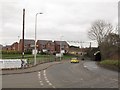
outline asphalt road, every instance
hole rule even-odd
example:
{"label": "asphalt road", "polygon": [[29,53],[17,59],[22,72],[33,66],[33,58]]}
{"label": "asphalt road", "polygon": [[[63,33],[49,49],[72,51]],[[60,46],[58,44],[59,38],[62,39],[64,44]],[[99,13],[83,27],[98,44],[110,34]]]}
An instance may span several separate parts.
{"label": "asphalt road", "polygon": [[65,61],[61,63],[63,64],[57,64],[52,66],[45,70],[31,73],[18,74],[12,75],[3,75],[2,78],[2,87],[5,88],[118,88],[118,72],[112,71],[102,68],[98,67],[95,62],[87,61],[82,61],[79,63],[73,64],[75,63],[70,63],[69,61]]}

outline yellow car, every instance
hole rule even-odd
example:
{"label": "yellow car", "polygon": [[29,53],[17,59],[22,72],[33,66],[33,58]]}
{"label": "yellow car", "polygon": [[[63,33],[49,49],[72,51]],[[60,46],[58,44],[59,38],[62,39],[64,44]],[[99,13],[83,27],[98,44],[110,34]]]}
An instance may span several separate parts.
{"label": "yellow car", "polygon": [[71,63],[79,63],[79,60],[76,58],[72,58],[71,61]]}

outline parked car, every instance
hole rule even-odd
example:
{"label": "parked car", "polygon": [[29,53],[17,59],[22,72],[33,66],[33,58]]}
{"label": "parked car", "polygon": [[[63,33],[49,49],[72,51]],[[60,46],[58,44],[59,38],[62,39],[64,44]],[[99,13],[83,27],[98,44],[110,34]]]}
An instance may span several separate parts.
{"label": "parked car", "polygon": [[79,63],[79,60],[76,58],[72,58],[71,61],[71,63]]}

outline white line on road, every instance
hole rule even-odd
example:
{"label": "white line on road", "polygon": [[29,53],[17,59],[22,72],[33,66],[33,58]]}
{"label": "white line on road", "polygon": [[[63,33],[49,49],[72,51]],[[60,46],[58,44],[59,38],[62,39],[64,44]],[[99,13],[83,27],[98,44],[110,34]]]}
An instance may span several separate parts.
{"label": "white line on road", "polygon": [[83,80],[83,78],[79,79],[82,80]]}
{"label": "white line on road", "polygon": [[44,85],[42,81],[40,81],[40,85]]}
{"label": "white line on road", "polygon": [[55,86],[51,86],[54,88],[55,88]]}
{"label": "white line on road", "polygon": [[41,72],[38,72],[39,75]]}
{"label": "white line on road", "polygon": [[43,74],[44,76],[45,81],[49,84],[48,85],[52,86],[52,88],[54,88],[56,87],[52,85],[52,82],[51,84],[46,75],[46,70],[42,71],[45,73]]}
{"label": "white line on road", "polygon": [[44,75],[46,72],[46,70],[44,70]]}
{"label": "white line on road", "polygon": [[41,77],[41,74],[38,74],[38,77]]}
{"label": "white line on road", "polygon": [[48,84],[51,85],[53,87],[51,83]]}
{"label": "white line on road", "polygon": [[47,77],[45,80],[48,81]]}
{"label": "white line on road", "polygon": [[46,82],[49,83],[48,79]]}
{"label": "white line on road", "polygon": [[41,87],[42,86],[44,85],[41,79],[41,72],[38,72],[38,76]]}
{"label": "white line on road", "polygon": [[48,77],[44,76],[45,79],[48,79],[46,78]]}

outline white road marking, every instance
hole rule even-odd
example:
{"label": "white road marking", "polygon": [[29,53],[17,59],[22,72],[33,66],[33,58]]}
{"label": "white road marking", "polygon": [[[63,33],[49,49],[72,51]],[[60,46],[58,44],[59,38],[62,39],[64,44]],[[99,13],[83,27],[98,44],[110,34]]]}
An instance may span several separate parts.
{"label": "white road marking", "polygon": [[43,86],[44,85],[41,81],[40,85]]}
{"label": "white road marking", "polygon": [[46,72],[46,70],[44,70],[44,75]]}
{"label": "white road marking", "polygon": [[39,75],[41,72],[38,72]]}
{"label": "white road marking", "polygon": [[48,77],[44,76],[45,79],[48,79],[46,78]]}
{"label": "white road marking", "polygon": [[48,81],[47,77],[45,80]]}
{"label": "white road marking", "polygon": [[46,76],[45,72],[43,75]]}
{"label": "white road marking", "polygon": [[41,80],[40,83],[42,82]]}
{"label": "white road marking", "polygon": [[54,88],[55,88],[55,86],[51,86]]}
{"label": "white road marking", "polygon": [[48,79],[46,82],[49,83]]}
{"label": "white road marking", "polygon": [[[99,67],[94,66],[96,67],[90,67],[93,69],[97,69]],[[84,65],[85,68],[88,68],[89,66]]]}
{"label": "white road marking", "polygon": [[46,75],[46,70],[42,71],[45,73],[43,74],[44,76],[45,81],[49,84],[48,85],[52,86],[52,88],[54,88],[56,87],[52,85],[52,82],[51,84]]}
{"label": "white road marking", "polygon": [[38,76],[41,87],[42,86],[44,85],[41,79],[41,72],[38,72]]}
{"label": "white road marking", "polygon": [[41,77],[37,77],[40,79],[41,81]]}
{"label": "white road marking", "polygon": [[53,84],[49,83],[50,86],[53,86],[51,85]]}
{"label": "white road marking", "polygon": [[79,79],[82,80],[83,80],[83,78]]}
{"label": "white road marking", "polygon": [[38,77],[41,77],[41,74],[38,74]]}

